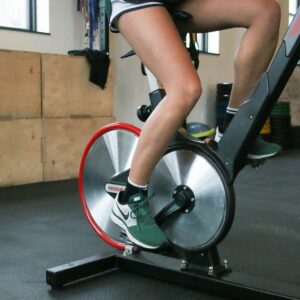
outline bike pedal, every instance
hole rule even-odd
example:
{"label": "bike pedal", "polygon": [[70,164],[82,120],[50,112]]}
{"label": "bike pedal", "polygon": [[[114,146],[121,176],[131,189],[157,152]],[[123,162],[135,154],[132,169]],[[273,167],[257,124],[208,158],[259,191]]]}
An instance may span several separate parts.
{"label": "bike pedal", "polygon": [[247,159],[247,161],[246,161],[248,165],[250,165],[253,169],[257,170],[260,166],[264,164],[266,160],[264,159]]}
{"label": "bike pedal", "polygon": [[214,139],[210,138],[205,138],[204,141],[205,144],[209,146],[212,150],[217,151],[218,149],[218,144]]}
{"label": "bike pedal", "polygon": [[140,250],[140,248],[129,240],[125,231],[123,229],[120,234],[120,237],[121,239],[126,245],[124,250],[123,253],[124,256],[132,255],[138,253]]}
{"label": "bike pedal", "polygon": [[133,245],[128,245],[128,243],[125,247],[124,251],[123,252],[123,256],[127,256],[136,254],[141,251],[139,250],[141,249],[137,246]]}

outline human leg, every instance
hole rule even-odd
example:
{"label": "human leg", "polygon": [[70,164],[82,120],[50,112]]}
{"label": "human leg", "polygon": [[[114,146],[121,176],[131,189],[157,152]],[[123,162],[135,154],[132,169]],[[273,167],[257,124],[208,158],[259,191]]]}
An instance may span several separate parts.
{"label": "human leg", "polygon": [[[273,56],[277,44],[280,21],[280,7],[276,0],[190,0],[184,2],[177,7],[193,14],[194,18],[188,22],[180,24],[183,31],[202,32],[206,32],[225,29],[235,27],[242,27],[247,29],[242,38],[239,47],[236,52],[234,60],[234,67],[235,73],[233,86],[230,98],[228,110],[223,128],[219,128],[217,139],[220,139],[223,133],[241,104],[248,98],[256,82],[264,71],[266,70]],[[250,149],[249,157],[259,159],[273,156],[281,151],[281,147],[275,144],[269,144],[260,140]]]}
{"label": "human leg", "polygon": [[165,8],[161,7],[153,7],[145,9],[131,12],[122,16],[118,22],[118,26],[121,33],[131,45],[146,66],[153,72],[163,85],[166,91],[166,96],[151,115],[144,125],[142,131],[133,160],[129,176],[132,181],[140,185],[147,184],[151,173],[156,164],[166,150],[168,144],[191,110],[199,98],[201,93],[201,84],[197,73],[183,44],[179,34],[169,14]]}
{"label": "human leg", "polygon": [[273,56],[277,44],[280,21],[280,7],[276,0],[189,0],[180,4],[179,8],[193,14],[193,19],[187,22],[182,24],[182,30],[194,32],[207,32],[237,27],[242,27],[247,29],[241,40],[239,47],[236,52],[234,60],[234,66],[235,74],[233,87],[229,104],[233,108],[237,108],[247,99],[257,80],[260,76],[267,68]]}
{"label": "human leg", "polygon": [[166,149],[170,141],[180,127],[200,96],[201,88],[199,77],[193,65],[176,28],[167,10],[161,6],[155,6],[128,12],[120,17],[117,24],[119,30],[145,64],[156,76],[165,88],[166,96],[156,108],[144,125],[139,140],[132,162],[126,189],[123,195],[119,194],[112,210],[112,220],[125,230],[132,242],[147,248],[157,248],[165,239],[154,221],[149,215],[145,194],[141,188],[146,186],[152,171]]}

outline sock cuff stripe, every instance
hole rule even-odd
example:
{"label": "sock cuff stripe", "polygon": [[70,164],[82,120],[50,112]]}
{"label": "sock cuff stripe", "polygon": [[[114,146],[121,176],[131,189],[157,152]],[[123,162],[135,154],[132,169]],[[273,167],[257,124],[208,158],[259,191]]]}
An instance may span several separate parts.
{"label": "sock cuff stripe", "polygon": [[132,186],[142,189],[147,189],[148,188],[148,184],[144,185],[140,185],[133,182],[129,179],[129,178],[128,176],[128,181]]}
{"label": "sock cuff stripe", "polygon": [[227,109],[230,110],[234,111],[238,111],[238,108],[234,108],[229,106],[227,106]]}
{"label": "sock cuff stripe", "polygon": [[238,112],[228,111],[226,110],[226,113],[232,115],[234,115]]}
{"label": "sock cuff stripe", "polygon": [[237,112],[237,110],[230,110],[226,109],[226,113],[230,114],[234,114],[234,116]]}

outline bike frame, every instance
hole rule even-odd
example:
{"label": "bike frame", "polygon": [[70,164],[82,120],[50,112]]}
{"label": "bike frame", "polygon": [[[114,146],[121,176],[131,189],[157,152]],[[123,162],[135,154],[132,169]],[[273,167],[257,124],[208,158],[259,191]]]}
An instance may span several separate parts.
{"label": "bike frame", "polygon": [[[298,8],[297,13],[287,31],[284,37],[281,45],[267,71],[262,74],[249,97],[241,106],[233,120],[231,122],[218,145],[216,152],[224,164],[229,174],[229,181],[232,183],[241,169],[244,167],[249,147],[255,140],[288,81],[300,58],[300,8]],[[146,72],[150,88],[150,98],[153,110],[165,95],[164,91],[160,89],[153,74],[146,68]]]}
{"label": "bike frame", "polygon": [[[218,268],[222,267],[216,246],[204,253],[196,253],[191,259],[191,265],[188,269],[185,261],[181,261],[173,257],[144,251],[134,255],[134,247],[127,246],[123,254],[115,253],[109,255],[95,256],[46,270],[47,283],[53,288],[59,288],[76,281],[118,270],[128,271],[177,284],[199,289],[210,293],[235,299],[241,299],[250,300],[254,299],[275,300],[299,300],[299,287],[291,284],[283,283],[236,272],[232,273],[224,272],[219,272]],[[239,171],[244,167],[246,157],[249,146],[255,139],[295,68],[300,57],[300,7],[285,36],[281,45],[268,70],[261,76],[249,98],[241,107],[220,142],[218,148],[215,152],[227,171],[229,180],[228,185],[232,184]],[[148,80],[151,80],[151,89],[150,97],[153,109],[165,95],[164,91],[155,84],[153,76],[148,76]],[[225,270],[229,269],[224,265]],[[200,148],[202,145],[197,143]],[[297,296],[289,296],[292,294]]]}
{"label": "bike frame", "polygon": [[287,31],[284,37],[281,45],[267,71],[262,74],[250,96],[242,105],[234,118],[228,127],[223,137],[219,143],[219,148],[217,152],[224,163],[230,175],[232,182],[237,175],[239,171],[243,168],[250,145],[253,143],[271,112],[293,72],[300,58],[300,8],[298,8],[297,13]]}

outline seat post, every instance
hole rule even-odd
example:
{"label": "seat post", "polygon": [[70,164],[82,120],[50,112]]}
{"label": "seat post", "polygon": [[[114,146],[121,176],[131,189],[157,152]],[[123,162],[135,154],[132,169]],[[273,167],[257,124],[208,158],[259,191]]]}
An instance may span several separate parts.
{"label": "seat post", "polygon": [[153,73],[145,66],[144,67],[146,74],[149,86],[150,92],[151,93],[159,89],[160,87],[159,83],[157,79]]}
{"label": "seat post", "polygon": [[[151,104],[152,110],[154,110],[161,100],[165,97],[166,93],[159,83],[159,82],[153,73],[145,66],[145,72],[147,77],[150,90],[150,91],[149,95]],[[183,128],[186,129],[186,120],[185,120],[182,125]]]}

